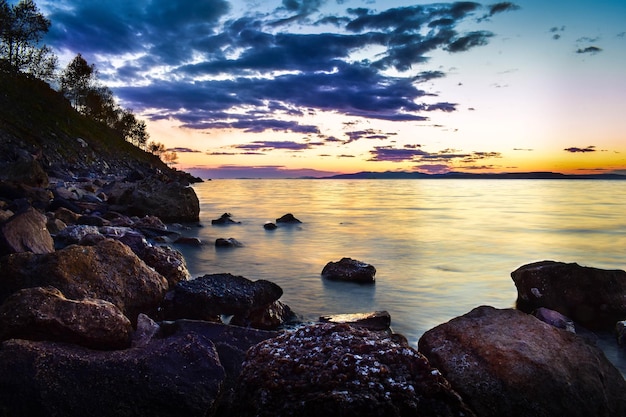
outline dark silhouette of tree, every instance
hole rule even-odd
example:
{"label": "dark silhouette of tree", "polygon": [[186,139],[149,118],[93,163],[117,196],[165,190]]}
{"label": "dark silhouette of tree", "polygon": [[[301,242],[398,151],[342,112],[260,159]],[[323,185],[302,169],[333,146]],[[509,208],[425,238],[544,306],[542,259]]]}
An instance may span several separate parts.
{"label": "dark silhouette of tree", "polygon": [[60,78],[60,85],[61,91],[70,101],[74,108],[80,111],[86,106],[86,102],[88,91],[95,84],[96,76],[95,65],[89,65],[80,53],[67,65],[67,66],[62,72]]}
{"label": "dark silhouette of tree", "polygon": [[33,0],[22,0],[16,5],[10,6],[6,0],[0,0],[0,57],[2,70],[14,73],[23,72],[44,80],[53,79],[57,64],[57,59],[50,48],[44,45],[40,45],[44,35],[48,32],[51,22],[40,13]]}

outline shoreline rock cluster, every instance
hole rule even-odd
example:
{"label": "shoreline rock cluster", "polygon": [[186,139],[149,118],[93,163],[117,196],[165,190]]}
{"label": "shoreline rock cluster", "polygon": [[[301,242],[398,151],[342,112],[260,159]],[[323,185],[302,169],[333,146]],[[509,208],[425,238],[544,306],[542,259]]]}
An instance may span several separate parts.
{"label": "shoreline rock cluster", "polygon": [[[603,416],[626,415],[626,381],[582,329],[624,329],[626,314],[626,273],[547,261],[522,266],[510,274],[518,289],[517,310],[482,306],[425,332],[416,349],[390,330],[391,318],[387,312],[321,317],[319,323],[298,323],[288,330],[281,326],[294,321],[295,313],[280,301],[283,289],[271,282],[226,274],[208,274],[192,279],[181,254],[165,244],[179,239],[181,225],[166,227],[165,222],[198,222],[199,200],[186,180],[158,173],[154,175],[136,174],[132,181],[87,179],[50,181],[50,186],[5,181],[0,183],[0,414],[15,416],[45,415],[90,416],[345,416],[501,416]],[[325,267],[322,278],[374,283],[375,267],[346,257]],[[220,218],[226,224],[235,223],[227,212]],[[301,222],[291,215],[285,221]]]}

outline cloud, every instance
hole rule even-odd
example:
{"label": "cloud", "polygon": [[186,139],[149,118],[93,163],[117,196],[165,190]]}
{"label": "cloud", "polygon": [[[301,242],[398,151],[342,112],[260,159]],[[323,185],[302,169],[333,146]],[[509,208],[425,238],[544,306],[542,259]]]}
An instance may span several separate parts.
{"label": "cloud", "polygon": [[[53,23],[46,43],[69,54],[79,52],[98,67],[103,82],[111,86],[124,105],[140,112],[146,111],[152,119],[176,119],[185,127],[195,129],[234,129],[252,133],[272,131],[318,134],[323,128],[301,122],[300,117],[326,112],[352,117],[393,121],[425,121],[431,111],[456,112],[456,103],[428,103],[437,95],[419,87],[426,82],[446,75],[441,71],[416,71],[415,66],[425,63],[436,50],[460,53],[486,44],[495,35],[489,31],[460,29],[476,24],[476,14],[490,16],[519,8],[514,3],[504,2],[485,7],[473,2],[440,3],[392,8],[380,11],[363,7],[328,13],[325,0],[285,0],[275,9],[262,12],[250,10],[241,14],[226,0],[199,1],[191,0],[110,0],[106,2],[87,0],[39,0]],[[316,28],[324,23],[324,32]]]}
{"label": "cloud", "polygon": [[201,151],[185,147],[175,147],[173,148],[169,148],[165,150],[171,152],[171,151],[179,153],[201,153]]}
{"label": "cloud", "polygon": [[318,170],[305,168],[290,169],[283,166],[265,165],[251,165],[247,166],[235,165],[223,165],[215,167],[195,166],[185,168],[185,171],[202,178],[224,179],[243,178],[290,178],[313,177],[325,177],[338,174],[339,172]]}
{"label": "cloud", "polygon": [[581,54],[591,54],[593,55],[598,53],[602,51],[602,49],[596,46],[587,46],[589,47],[582,48],[578,48],[576,51],[576,53]]}
{"label": "cloud", "polygon": [[574,147],[566,148],[563,150],[572,153],[583,153],[596,152],[596,147],[592,145],[585,148]]}
{"label": "cloud", "polygon": [[370,152],[370,161],[402,162],[415,162],[415,168],[421,171],[433,173],[449,172],[453,167],[463,164],[464,168],[478,169],[474,164],[478,161],[503,157],[500,152],[473,152],[467,153],[452,149],[446,149],[436,152],[428,152],[421,149],[421,145],[406,145],[401,148],[397,148],[389,146],[384,146],[374,147]]}
{"label": "cloud", "polygon": [[255,141],[251,143],[239,145],[235,145],[234,148],[239,149],[255,151],[263,151],[265,152],[279,149],[284,150],[299,151],[308,149],[312,146],[310,144],[294,142],[295,141]]}

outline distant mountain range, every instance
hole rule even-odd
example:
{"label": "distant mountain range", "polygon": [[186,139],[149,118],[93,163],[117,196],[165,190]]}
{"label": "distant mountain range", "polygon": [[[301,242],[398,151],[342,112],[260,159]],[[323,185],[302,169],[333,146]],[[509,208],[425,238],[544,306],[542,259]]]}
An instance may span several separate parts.
{"label": "distant mountain range", "polygon": [[399,172],[388,171],[384,172],[361,172],[350,174],[343,174],[326,177],[328,179],[565,179],[583,179],[606,180],[626,180],[626,175],[614,174],[566,174],[550,172],[533,172],[511,173],[474,173],[452,172],[441,174],[429,174],[414,172]]}

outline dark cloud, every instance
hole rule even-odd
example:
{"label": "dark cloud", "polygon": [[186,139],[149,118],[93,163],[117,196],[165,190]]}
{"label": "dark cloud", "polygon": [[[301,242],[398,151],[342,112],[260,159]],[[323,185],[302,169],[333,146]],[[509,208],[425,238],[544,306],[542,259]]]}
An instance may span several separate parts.
{"label": "dark cloud", "polygon": [[201,153],[201,151],[185,147],[176,147],[174,148],[169,148],[165,150],[167,151],[171,151],[179,153]]}
{"label": "dark cloud", "polygon": [[576,53],[581,54],[596,54],[602,51],[602,49],[596,46],[587,46],[589,47],[582,48],[578,48],[576,51]]}
{"label": "dark cloud", "polygon": [[305,150],[311,148],[310,144],[294,142],[295,141],[255,141],[248,144],[237,145],[233,148],[254,151],[261,151],[266,152],[279,149],[286,150],[298,151]]}
{"label": "dark cloud", "polygon": [[[100,70],[102,81],[115,83],[114,91],[124,105],[139,111],[158,109],[150,115],[155,119],[176,119],[185,127],[197,129],[234,129],[250,132],[274,131],[319,134],[320,127],[301,123],[295,118],[323,111],[362,118],[395,121],[425,121],[429,111],[455,112],[457,105],[452,103],[423,104],[422,100],[436,95],[418,87],[421,83],[446,76],[442,71],[414,71],[414,66],[427,62],[431,53],[442,49],[456,54],[486,44],[494,34],[485,30],[465,31],[459,29],[461,23],[486,10],[477,2],[459,2],[395,8],[379,11],[367,8],[356,8],[331,16],[321,14],[325,0],[285,0],[273,12],[263,13],[251,11],[241,16],[232,16],[230,3],[225,0],[139,0],[135,1],[111,0],[104,2],[89,0],[41,0],[41,8],[48,12],[52,24],[47,43],[60,50],[82,54]],[[486,16],[517,9],[513,3],[505,2],[487,6]],[[354,58],[371,49],[381,50],[378,54],[367,58]],[[315,28],[322,23],[337,30],[318,32]]]}
{"label": "dark cloud", "polygon": [[574,147],[566,148],[563,150],[572,153],[581,153],[596,152],[596,147],[592,145],[585,148]]}
{"label": "dark cloud", "polygon": [[349,139],[343,143],[350,143],[358,140],[365,139],[385,140],[392,136],[396,135],[396,133],[384,133],[381,131],[373,129],[368,129],[364,130],[351,131],[345,132]]}
{"label": "dark cloud", "polygon": [[186,168],[185,171],[199,177],[208,179],[213,178],[217,179],[248,178],[290,178],[313,177],[325,177],[338,174],[338,172],[316,170],[312,169],[290,169],[283,166],[261,165],[242,166],[240,165],[222,165],[215,167],[209,167],[199,166]]}
{"label": "dark cloud", "polygon": [[453,149],[445,149],[438,152],[429,153],[421,149],[421,145],[406,145],[402,148],[396,148],[389,146],[382,146],[373,148],[370,152],[370,161],[405,162],[414,162],[416,170],[432,173],[448,172],[452,167],[461,165],[465,168],[476,167],[475,162],[483,160],[503,157],[499,152],[476,152],[466,153]]}

